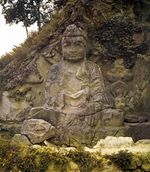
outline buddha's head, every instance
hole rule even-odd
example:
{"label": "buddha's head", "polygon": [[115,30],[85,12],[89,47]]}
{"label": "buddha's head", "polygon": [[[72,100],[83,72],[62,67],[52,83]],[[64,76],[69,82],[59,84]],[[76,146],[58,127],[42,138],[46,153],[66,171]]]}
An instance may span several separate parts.
{"label": "buddha's head", "polygon": [[73,24],[67,27],[63,34],[62,41],[62,54],[65,60],[73,61],[77,61],[85,58],[86,54],[87,44],[87,39],[85,31]]}

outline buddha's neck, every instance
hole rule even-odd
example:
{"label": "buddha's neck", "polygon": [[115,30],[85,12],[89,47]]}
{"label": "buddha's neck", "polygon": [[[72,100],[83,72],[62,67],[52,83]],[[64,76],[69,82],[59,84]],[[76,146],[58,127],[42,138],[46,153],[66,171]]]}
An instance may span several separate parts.
{"label": "buddha's neck", "polygon": [[77,61],[64,60],[64,64],[68,66],[80,66],[84,64],[85,62],[84,58],[83,60]]}

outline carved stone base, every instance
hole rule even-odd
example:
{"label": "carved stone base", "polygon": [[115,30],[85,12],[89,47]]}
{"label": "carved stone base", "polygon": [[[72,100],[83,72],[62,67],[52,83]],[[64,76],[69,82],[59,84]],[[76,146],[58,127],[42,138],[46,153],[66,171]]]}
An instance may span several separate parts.
{"label": "carved stone base", "polygon": [[123,112],[117,109],[106,109],[104,110],[91,115],[85,115],[81,116],[75,113],[76,112],[72,113],[65,114],[61,112],[56,112],[43,106],[44,107],[38,107],[32,108],[29,114],[28,119],[41,119],[46,121],[52,125],[56,127],[57,131],[58,131],[54,138],[50,139],[52,143],[63,145],[64,144],[70,146],[77,146],[82,144],[89,145],[93,145],[100,139],[104,138],[109,135],[110,136],[124,136],[124,130],[123,123],[124,117]]}
{"label": "carved stone base", "polygon": [[51,142],[55,144],[62,145],[72,146],[77,147],[83,145],[92,146],[96,144],[99,139],[103,139],[107,137],[108,136],[117,136],[115,137],[123,136],[125,135],[125,131],[124,127],[104,127],[97,129],[96,128],[84,127],[83,128],[78,126],[78,127],[75,126],[67,129],[61,129],[59,130],[59,134],[58,138],[54,138],[49,140]]}

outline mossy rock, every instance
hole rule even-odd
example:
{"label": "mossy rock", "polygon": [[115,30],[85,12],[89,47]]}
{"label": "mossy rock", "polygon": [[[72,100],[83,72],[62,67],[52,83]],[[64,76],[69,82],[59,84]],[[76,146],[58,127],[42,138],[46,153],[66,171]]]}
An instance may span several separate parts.
{"label": "mossy rock", "polygon": [[113,171],[117,172],[134,170],[139,172],[136,170],[141,169],[148,172],[150,168],[149,164],[150,164],[149,160],[150,154],[148,153],[133,154],[125,151],[124,152],[120,152],[116,154],[112,154],[111,156],[103,156],[99,153],[93,152],[87,152],[83,150],[79,150],[69,151],[71,150],[65,151],[58,147],[54,150],[49,147],[37,145],[30,146],[16,145],[11,145],[7,142],[2,141],[0,145],[0,162],[1,172],[9,171],[18,172],[18,171],[25,172],[29,171],[38,172],[100,172],[98,171],[105,172],[113,172]]}
{"label": "mossy rock", "polygon": [[145,172],[149,172],[150,170],[150,164],[144,164],[143,163],[142,168]]}

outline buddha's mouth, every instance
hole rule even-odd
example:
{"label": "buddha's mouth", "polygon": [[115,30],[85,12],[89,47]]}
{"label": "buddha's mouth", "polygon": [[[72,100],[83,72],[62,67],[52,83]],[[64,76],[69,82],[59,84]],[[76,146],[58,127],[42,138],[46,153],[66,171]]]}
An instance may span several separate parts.
{"label": "buddha's mouth", "polygon": [[67,59],[70,60],[77,61],[81,59],[85,59],[81,56],[70,56],[65,58],[67,61]]}
{"label": "buddha's mouth", "polygon": [[82,58],[82,56],[80,56],[78,54],[69,56],[70,57]]}
{"label": "buddha's mouth", "polygon": [[70,53],[66,56],[71,57],[83,57],[83,54],[77,53],[78,52],[74,52]]}

